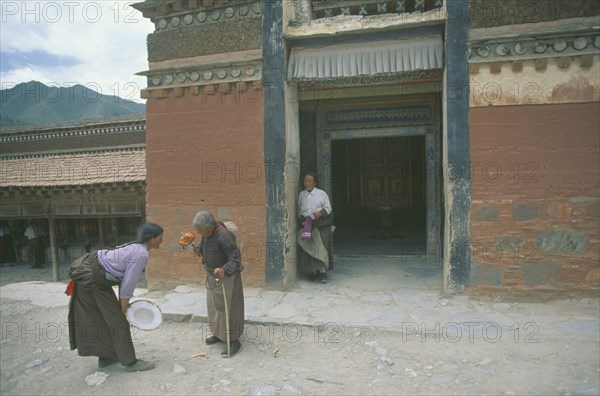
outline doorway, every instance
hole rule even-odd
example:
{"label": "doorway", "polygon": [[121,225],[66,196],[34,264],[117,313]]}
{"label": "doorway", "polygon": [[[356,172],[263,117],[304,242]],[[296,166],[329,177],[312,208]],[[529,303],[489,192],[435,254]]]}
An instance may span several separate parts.
{"label": "doorway", "polygon": [[437,96],[430,97],[361,99],[323,103],[305,103],[299,112],[300,147],[301,169],[316,170],[319,178],[319,187],[329,194],[334,214],[333,248],[335,268],[330,277],[340,286],[363,287],[370,284],[379,290],[384,285],[396,289],[423,289],[440,290],[443,286],[443,260],[441,255],[443,235],[442,182],[440,178],[441,146],[438,103]]}
{"label": "doorway", "polygon": [[336,140],[331,143],[332,162],[331,183],[332,203],[335,213],[335,236],[334,253],[339,257],[393,257],[420,256],[424,254],[426,246],[425,136],[415,136],[378,137]]}

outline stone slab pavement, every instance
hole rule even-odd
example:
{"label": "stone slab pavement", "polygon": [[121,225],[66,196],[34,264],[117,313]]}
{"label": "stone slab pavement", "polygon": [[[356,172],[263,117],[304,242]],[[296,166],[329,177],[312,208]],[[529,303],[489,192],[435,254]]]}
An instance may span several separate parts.
{"label": "stone slab pavement", "polygon": [[[507,336],[529,337],[534,341],[538,335],[564,337],[586,336],[598,340],[600,333],[600,300],[596,298],[568,299],[550,301],[541,303],[485,301],[462,295],[446,298],[441,297],[437,278],[428,276],[420,278],[414,274],[426,274],[429,269],[419,272],[417,263],[410,272],[381,264],[373,266],[368,274],[363,271],[359,277],[350,266],[332,272],[328,284],[298,281],[290,291],[283,291],[244,287],[246,322],[278,325],[293,324],[312,326],[339,326],[396,331],[423,337],[436,336],[451,340],[460,337],[482,337],[492,341],[498,337]],[[159,306],[166,321],[184,322],[191,321],[206,322],[206,290],[203,285],[181,285],[170,291],[157,292],[138,287],[134,299],[148,299]],[[5,284],[0,289],[0,299],[30,300],[32,304],[44,307],[68,306],[68,297],[64,294],[65,282],[27,281]]]}

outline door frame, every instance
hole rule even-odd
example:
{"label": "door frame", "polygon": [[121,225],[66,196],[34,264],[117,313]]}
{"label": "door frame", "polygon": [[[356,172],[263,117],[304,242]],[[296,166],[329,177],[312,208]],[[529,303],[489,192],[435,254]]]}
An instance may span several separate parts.
{"label": "door frame", "polygon": [[442,244],[441,228],[442,221],[441,214],[441,195],[442,187],[439,182],[439,167],[441,159],[440,140],[438,136],[438,128],[431,125],[423,126],[403,126],[383,128],[328,130],[317,129],[317,172],[319,176],[321,188],[331,196],[332,151],[331,142],[335,140],[363,139],[368,138],[390,137],[425,136],[425,160],[426,216],[426,244],[425,259],[429,262],[441,262]]}

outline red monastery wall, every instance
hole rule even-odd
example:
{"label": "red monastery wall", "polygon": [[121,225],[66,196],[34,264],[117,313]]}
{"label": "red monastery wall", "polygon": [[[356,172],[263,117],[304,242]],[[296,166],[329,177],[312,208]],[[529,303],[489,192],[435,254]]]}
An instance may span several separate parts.
{"label": "red monastery wall", "polygon": [[582,290],[598,288],[599,242],[599,198],[600,162],[598,122],[600,118],[600,108],[597,102],[593,103],[509,106],[470,108],[470,118],[472,189],[471,231],[473,254],[473,270],[472,283],[478,287],[501,286],[507,290],[524,289],[541,291]]}
{"label": "red monastery wall", "polygon": [[147,104],[147,220],[161,224],[165,229],[164,243],[162,249],[153,255],[148,267],[149,288],[171,288],[180,284],[199,284],[203,278],[198,258],[189,251],[183,251],[177,244],[181,233],[192,230],[192,219],[198,210],[208,210],[221,220],[234,222],[238,228],[238,240],[245,269],[243,275],[245,284],[259,286],[264,282],[265,216],[265,169],[263,163],[263,101],[259,90],[252,95],[223,94],[203,95],[194,95],[189,92],[182,96],[173,95],[160,99],[150,99]]}

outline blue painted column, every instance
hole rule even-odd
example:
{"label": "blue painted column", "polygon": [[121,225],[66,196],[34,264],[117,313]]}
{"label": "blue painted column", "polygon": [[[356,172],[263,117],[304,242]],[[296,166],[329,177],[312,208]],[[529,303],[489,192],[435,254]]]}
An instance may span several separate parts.
{"label": "blue painted column", "polygon": [[469,253],[470,245],[470,219],[471,197],[470,154],[468,121],[469,101],[469,80],[467,58],[467,43],[470,28],[469,11],[469,0],[446,0],[447,16],[445,49],[446,61],[446,81],[445,92],[447,121],[446,128],[446,156],[444,164],[446,202],[451,203],[446,208],[446,218],[447,236],[446,245],[447,279],[446,290],[453,289],[461,289],[468,281],[471,266]]}
{"label": "blue painted column", "polygon": [[285,138],[285,53],[283,35],[283,9],[282,0],[265,0],[261,2],[263,15],[262,24],[263,85],[264,103],[264,149],[266,193],[266,232],[267,248],[265,252],[265,276],[266,282],[281,287],[283,279],[286,217],[285,194],[285,153],[286,149]]}
{"label": "blue painted column", "polygon": [[440,214],[438,209],[441,204],[439,197],[440,180],[438,176],[438,170],[440,151],[436,141],[438,137],[436,132],[438,132],[437,128],[431,127],[425,128],[425,145],[426,205],[426,245],[425,249],[426,259],[429,263],[439,262],[440,254],[439,255],[440,245]]}

